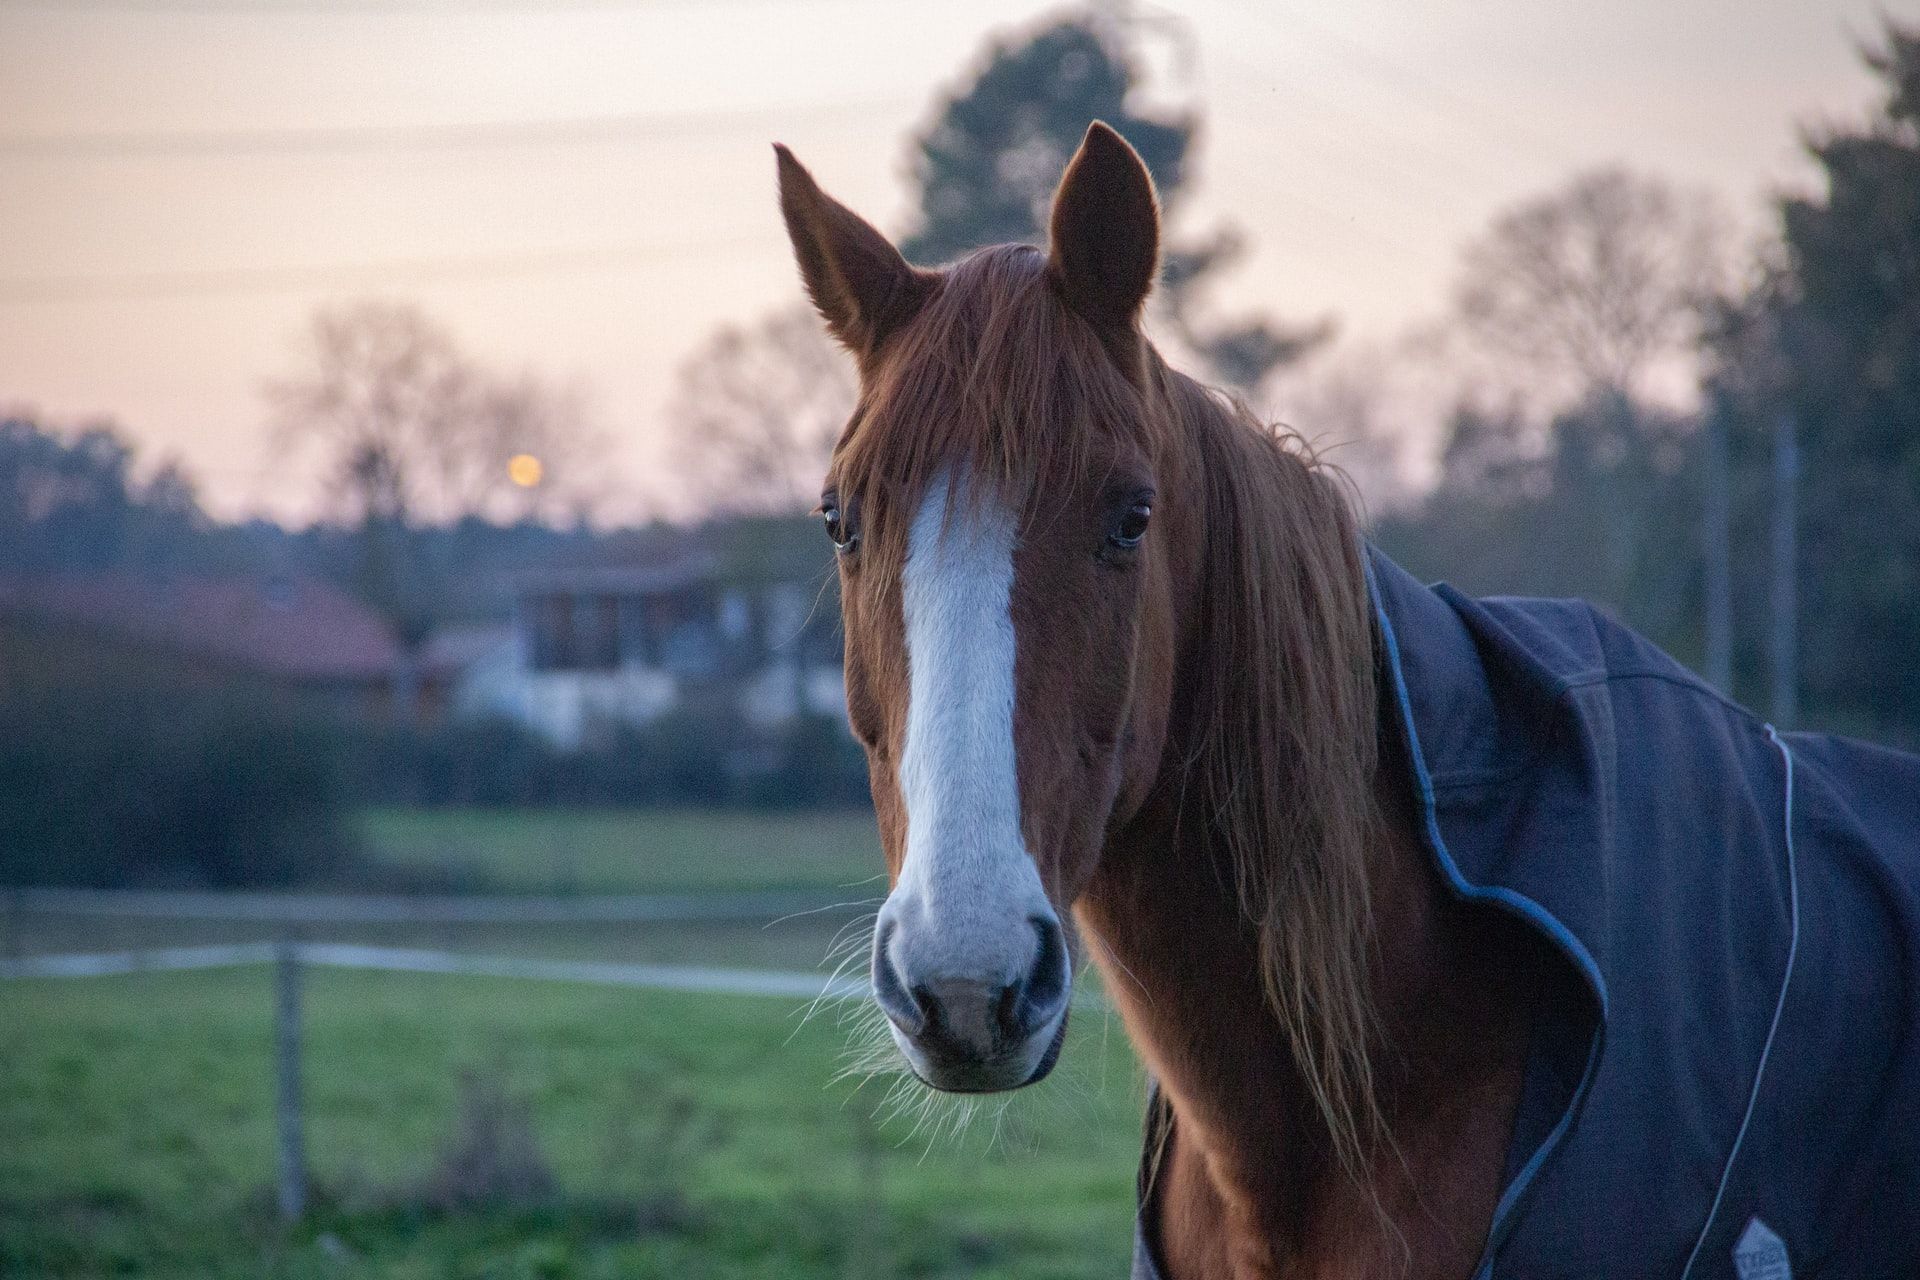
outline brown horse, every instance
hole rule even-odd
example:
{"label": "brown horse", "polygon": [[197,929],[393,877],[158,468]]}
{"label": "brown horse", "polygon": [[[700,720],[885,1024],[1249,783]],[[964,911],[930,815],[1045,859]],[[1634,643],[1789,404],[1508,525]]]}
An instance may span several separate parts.
{"label": "brown horse", "polygon": [[1075,956],[1086,946],[1153,1077],[1165,1112],[1145,1227],[1170,1277],[1469,1276],[1482,1254],[1501,1186],[1536,1011],[1570,979],[1564,963],[1510,918],[1448,894],[1416,838],[1413,784],[1388,750],[1361,537],[1341,491],[1298,440],[1261,426],[1242,406],[1169,368],[1139,326],[1158,263],[1158,207],[1148,172],[1120,136],[1096,123],[1066,172],[1052,206],[1049,247],[991,247],[938,272],[914,268],[871,226],[823,193],[791,153],[778,148],[781,205],[806,286],[831,330],[859,362],[859,405],[836,448],[821,507],[841,573],[849,720],[865,751],[892,887],[876,925],[871,979],[899,1052],[926,1085],[960,1093],[1016,1089],[1049,1073],[1064,1037]]}

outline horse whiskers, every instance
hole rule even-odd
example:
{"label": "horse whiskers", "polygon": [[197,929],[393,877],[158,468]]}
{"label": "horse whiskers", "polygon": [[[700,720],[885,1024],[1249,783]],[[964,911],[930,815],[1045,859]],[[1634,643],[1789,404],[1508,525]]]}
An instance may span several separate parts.
{"label": "horse whiskers", "polygon": [[787,1044],[805,1028],[824,1005],[835,1002],[842,1005],[841,1025],[845,1024],[851,1012],[862,1007],[878,1011],[864,990],[839,990],[848,970],[863,960],[870,949],[876,915],[868,912],[851,920],[838,930],[828,945],[823,961],[833,966],[820,991],[801,1011],[797,1024],[787,1038]]}
{"label": "horse whiskers", "polygon": [[850,955],[839,962],[823,983],[821,992],[802,1008],[795,1026],[784,1043],[789,1044],[812,1020],[824,1004],[854,1001],[866,1002],[868,998],[864,991],[844,991],[839,989],[845,971],[858,958]]}
{"label": "horse whiskers", "polygon": [[848,1046],[842,1053],[842,1065],[829,1081],[830,1086],[858,1077],[855,1093],[877,1076],[904,1074],[904,1068],[888,1033],[884,1015],[872,1001],[864,998],[844,1005],[838,1022],[848,1036]]}
{"label": "horse whiskers", "polygon": [[856,917],[845,924],[834,934],[828,945],[827,958],[831,959],[837,954],[855,948],[863,949],[870,946],[877,919],[877,912],[869,912]]}
{"label": "horse whiskers", "polygon": [[797,919],[809,916],[847,909],[875,906],[884,900],[880,898],[869,898],[828,904],[786,914],[771,920],[762,926],[763,930]]}
{"label": "horse whiskers", "polygon": [[987,1150],[1013,1150],[1012,1144],[1030,1138],[1035,1126],[1027,1120],[1048,1109],[1064,1107],[1075,1118],[1089,1125],[1101,1122],[1100,1098],[1104,1096],[1105,1054],[1099,1083],[1086,1074],[1084,1064],[1066,1057],[1045,1085],[998,1095],[956,1095],[933,1090],[908,1070],[892,1040],[884,1013],[869,999],[844,1001],[839,1019],[849,1038],[840,1065],[827,1087],[851,1081],[847,1102],[877,1079],[885,1078],[885,1088],[869,1114],[883,1128],[905,1121],[906,1129],[895,1146],[926,1143],[918,1159],[924,1161],[938,1146],[959,1144],[985,1123]]}
{"label": "horse whiskers", "polygon": [[927,1087],[905,1067],[888,1032],[886,1018],[877,1005],[865,998],[845,1004],[839,1020],[848,1033],[848,1045],[842,1056],[842,1065],[829,1082],[829,1087],[850,1080],[856,1081],[849,1098],[879,1076],[890,1077],[886,1091],[874,1108],[873,1116],[882,1127],[904,1119],[912,1123],[898,1145],[904,1146],[925,1135],[929,1143],[922,1159],[943,1141],[958,1141],[984,1107],[978,1099],[943,1094]]}
{"label": "horse whiskers", "polygon": [[1151,995],[1136,974],[1117,957],[1110,946],[1096,934],[1086,933],[1082,935],[1097,946],[1107,961],[1132,982],[1149,1006],[1153,1004]]}
{"label": "horse whiskers", "polygon": [[898,1079],[881,1106],[888,1112],[879,1119],[883,1125],[902,1118],[912,1118],[912,1126],[897,1145],[905,1147],[925,1135],[926,1145],[919,1158],[922,1162],[943,1142],[958,1143],[984,1106],[977,1097],[942,1094],[919,1085],[917,1080],[909,1074]]}

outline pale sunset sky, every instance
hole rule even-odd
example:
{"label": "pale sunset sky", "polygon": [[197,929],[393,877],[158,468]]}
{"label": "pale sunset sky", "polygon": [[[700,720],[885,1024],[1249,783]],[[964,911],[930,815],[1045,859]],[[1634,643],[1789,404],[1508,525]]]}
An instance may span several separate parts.
{"label": "pale sunset sky", "polygon": [[[0,0],[0,403],[31,406],[59,422],[102,415],[123,424],[149,462],[179,456],[218,514],[310,512],[319,460],[276,458],[266,435],[262,381],[289,368],[305,320],[320,304],[367,297],[416,300],[480,357],[584,388],[616,450],[608,461],[641,512],[670,502],[660,427],[676,364],[719,322],[751,320],[798,290],[773,201],[771,140],[788,142],[830,190],[892,232],[904,229],[909,138],[996,32],[1028,25],[1058,4],[882,0],[334,0]],[[1858,118],[1877,92],[1854,47],[1878,31],[1877,12],[1916,17],[1913,0],[1427,0],[1216,2],[1136,9],[1154,27],[1177,8],[1197,58],[1157,96],[1205,109],[1206,126],[1185,218],[1243,226],[1255,249],[1222,292],[1230,310],[1259,307],[1287,319],[1334,315],[1349,336],[1384,336],[1444,308],[1460,244],[1503,208],[1588,166],[1615,161],[1716,191],[1755,233],[1769,192],[1812,179],[1796,134],[1802,123]]]}

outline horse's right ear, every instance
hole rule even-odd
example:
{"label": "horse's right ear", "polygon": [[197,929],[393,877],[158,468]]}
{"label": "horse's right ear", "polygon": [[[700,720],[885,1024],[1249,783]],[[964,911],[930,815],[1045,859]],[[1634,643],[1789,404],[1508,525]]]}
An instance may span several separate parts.
{"label": "horse's right ear", "polygon": [[935,277],[912,267],[877,229],[823,192],[810,174],[783,144],[776,144],[780,206],[806,289],[832,334],[857,356],[868,356],[886,336],[910,319],[925,301]]}

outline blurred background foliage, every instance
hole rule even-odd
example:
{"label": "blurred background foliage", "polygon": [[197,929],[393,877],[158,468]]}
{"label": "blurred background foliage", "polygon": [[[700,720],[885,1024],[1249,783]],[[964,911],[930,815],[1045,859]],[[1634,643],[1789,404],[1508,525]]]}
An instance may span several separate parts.
{"label": "blurred background foliage", "polygon": [[[1201,285],[1232,266],[1232,229],[1171,245],[1154,330],[1251,397],[1304,407],[1282,417],[1355,472],[1380,545],[1417,573],[1479,592],[1588,596],[1697,666],[1708,661],[1708,503],[1715,485],[1725,493],[1731,623],[1725,674],[1735,695],[1766,712],[1776,673],[1769,639],[1777,432],[1790,421],[1799,445],[1796,694],[1801,722],[1920,742],[1920,375],[1920,36],[1892,21],[1865,55],[1885,88],[1872,116],[1808,133],[1825,191],[1779,198],[1776,235],[1742,261],[1704,198],[1620,167],[1587,173],[1504,214],[1464,251],[1454,312],[1434,326],[1455,376],[1432,474],[1415,484],[1376,381],[1324,354],[1326,326],[1207,318]],[[355,865],[343,813],[366,805],[680,805],[797,808],[861,805],[866,778],[858,753],[830,715],[801,715],[774,732],[755,731],[720,701],[598,731],[563,747],[506,718],[479,716],[422,724],[354,716],[233,681],[211,687],[133,653],[80,654],[14,625],[0,630],[0,875],[14,880],[281,883]],[[22,409],[0,419],[0,580],[52,574],[301,574],[336,583],[379,612],[405,654],[438,628],[501,616],[512,575],[594,556],[642,556],[686,533],[661,526],[606,530],[585,519],[594,433],[565,390],[488,370],[417,310],[383,304],[333,309],[315,318],[310,352],[267,395],[277,437],[328,457],[337,515],[307,528],[209,518],[177,465],[140,466],[128,434],[110,423],[51,424]],[[1072,16],[989,46],[978,68],[938,102],[912,153],[919,205],[907,252],[933,262],[987,242],[1035,238],[1051,183],[1091,116],[1114,120],[1141,148],[1173,213],[1192,177],[1200,109],[1149,102],[1129,34],[1102,17]],[[689,361],[675,428],[715,514],[695,533],[743,581],[789,571],[833,614],[826,546],[803,512],[853,391],[844,362],[799,308],[717,336]],[[505,482],[502,458],[532,439],[560,479],[530,492]]]}

